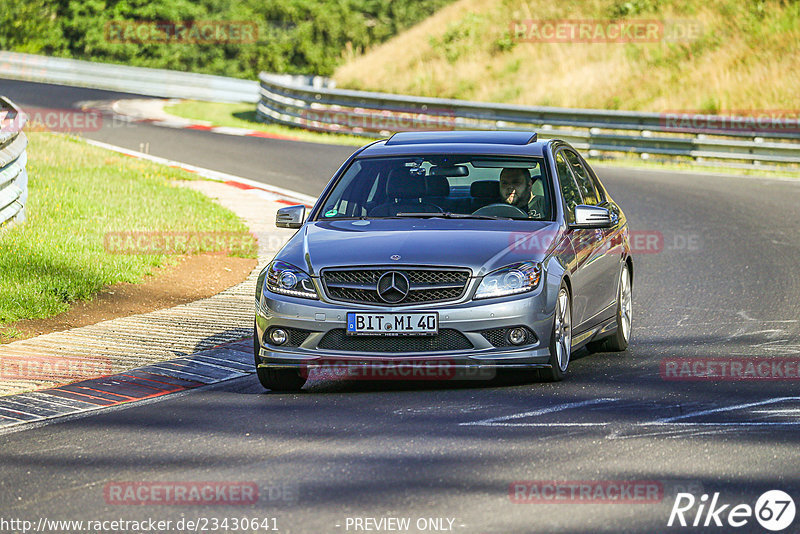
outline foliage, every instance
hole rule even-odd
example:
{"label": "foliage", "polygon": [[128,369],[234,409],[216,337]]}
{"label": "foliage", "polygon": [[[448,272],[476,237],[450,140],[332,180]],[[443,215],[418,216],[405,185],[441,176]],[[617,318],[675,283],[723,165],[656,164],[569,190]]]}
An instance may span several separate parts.
{"label": "foliage", "polygon": [[[3,9],[0,15],[0,49],[142,66],[192,71],[255,79],[260,70],[285,73],[328,75],[349,54],[358,53],[386,40],[403,29],[425,18],[452,0],[434,0],[423,2],[411,0],[104,0],[3,0]],[[256,41],[217,43],[120,42],[109,38],[108,24],[122,22],[183,23],[192,21],[245,22],[257,25]]]}

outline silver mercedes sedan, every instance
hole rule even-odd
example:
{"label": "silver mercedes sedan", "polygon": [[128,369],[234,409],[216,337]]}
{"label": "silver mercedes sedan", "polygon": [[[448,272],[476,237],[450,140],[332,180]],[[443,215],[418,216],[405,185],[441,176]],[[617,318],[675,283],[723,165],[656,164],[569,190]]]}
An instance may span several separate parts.
{"label": "silver mercedes sedan", "polygon": [[402,132],[359,149],[341,166],[308,214],[304,205],[279,209],[276,226],[299,229],[258,277],[255,299],[254,353],[258,378],[264,387],[276,391],[300,390],[314,370],[336,369],[337,376],[439,380],[494,376],[495,371],[536,374],[541,380],[558,381],[566,375],[572,353],[585,346],[594,351],[625,351],[631,334],[631,298],[633,267],[626,217],[587,163],[566,141],[537,139],[536,133],[515,131]]}

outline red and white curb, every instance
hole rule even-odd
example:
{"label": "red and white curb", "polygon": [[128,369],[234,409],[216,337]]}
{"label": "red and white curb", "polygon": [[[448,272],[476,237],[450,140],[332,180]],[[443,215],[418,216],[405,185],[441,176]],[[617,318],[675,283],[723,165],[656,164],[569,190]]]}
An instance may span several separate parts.
{"label": "red and white curb", "polygon": [[[27,428],[48,422],[53,419],[160,397],[254,374],[252,339],[248,337],[196,352],[181,358],[159,361],[108,376],[100,376],[41,390],[0,397],[0,434]],[[155,156],[92,140],[85,140],[88,144],[140,159],[181,169],[241,189],[250,190],[262,198],[287,205],[302,204],[309,206],[317,200],[308,195],[275,186],[270,186],[245,178]]]}
{"label": "red and white curb", "polygon": [[112,113],[117,119],[128,122],[146,123],[161,127],[201,131],[205,131],[218,134],[245,137],[253,137],[294,141],[304,141],[298,137],[272,133],[245,128],[221,126],[216,126],[206,121],[200,121],[174,116],[162,110],[164,105],[178,102],[182,100],[142,99],[124,99],[112,101],[88,101],[80,102],[76,105],[84,111],[95,111],[101,113]]}
{"label": "red and white curb", "polygon": [[312,196],[276,186],[268,185],[249,179],[201,167],[156,156],[93,140],[85,139],[88,144],[123,154],[127,156],[145,160],[183,170],[211,180],[222,182],[240,189],[251,190],[266,200],[271,200],[282,204],[291,205],[302,204],[309,208],[316,202],[316,198]]}
{"label": "red and white curb", "polygon": [[254,374],[252,337],[200,351],[185,357],[150,364],[113,375],[97,377],[42,390],[0,397],[0,433],[28,428],[30,424],[43,423],[51,420],[164,396]]}
{"label": "red and white curb", "polygon": [[162,127],[203,131],[226,135],[264,138],[295,141],[301,141],[301,139],[296,137],[272,133],[261,131],[235,127],[215,126],[197,122],[188,122],[150,119],[135,119],[134,122],[143,122]]}

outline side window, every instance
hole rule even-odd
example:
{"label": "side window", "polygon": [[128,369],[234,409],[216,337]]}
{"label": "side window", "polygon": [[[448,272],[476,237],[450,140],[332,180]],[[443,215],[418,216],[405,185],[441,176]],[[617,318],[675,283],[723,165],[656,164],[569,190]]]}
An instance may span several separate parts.
{"label": "side window", "polygon": [[583,202],[578,188],[562,152],[559,152],[556,156],[556,167],[560,185],[561,192],[565,203],[566,217],[567,223],[574,223],[575,219],[574,209],[576,205]]}
{"label": "side window", "polygon": [[577,185],[581,192],[585,204],[590,205],[596,205],[600,203],[598,194],[596,190],[593,182],[588,172],[584,167],[576,154],[568,150],[564,150],[563,152],[576,179]]}
{"label": "side window", "polygon": [[600,205],[606,202],[607,200],[603,187],[600,185],[599,180],[595,171],[584,161],[583,164],[584,168],[588,171],[589,177],[590,177],[595,190],[597,192],[598,204]]}
{"label": "side window", "polygon": [[367,195],[366,201],[367,203],[374,202],[376,198],[377,190],[378,192],[378,187],[380,180],[378,175],[376,175],[371,188]]}
{"label": "side window", "polygon": [[345,175],[340,181],[340,185],[343,189],[341,196],[337,199],[329,199],[322,211],[320,215],[321,218],[327,218],[339,216],[358,216],[363,214],[362,203],[362,199],[367,193],[363,191],[364,183],[368,180],[362,180],[362,176],[370,170],[364,169],[360,162],[356,161],[347,171]]}

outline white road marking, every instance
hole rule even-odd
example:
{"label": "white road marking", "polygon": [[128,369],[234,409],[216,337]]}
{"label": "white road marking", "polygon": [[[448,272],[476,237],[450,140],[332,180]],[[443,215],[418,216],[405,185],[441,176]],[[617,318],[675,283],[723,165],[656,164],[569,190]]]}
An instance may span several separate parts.
{"label": "white road marking", "polygon": [[[611,398],[601,398],[583,401],[568,403],[517,414],[496,417],[473,422],[460,423],[460,426],[536,426],[537,424],[504,423],[508,420],[537,416],[562,411],[567,409],[584,407],[606,402],[615,402],[619,399]],[[561,423],[562,425],[575,426],[590,426],[595,423]],[[537,425],[547,426],[547,424],[542,423]]]}
{"label": "white road marking", "polygon": [[[779,397],[759,401],[699,410],[679,415],[649,421],[631,422],[620,421],[574,422],[513,422],[513,420],[539,416],[563,411],[575,408],[596,407],[602,404],[618,406],[622,399],[612,398],[603,398],[567,403],[526,412],[504,416],[500,416],[477,421],[459,423],[459,426],[526,427],[555,428],[598,427],[618,426],[623,427],[658,427],[676,429],[667,432],[677,432],[688,429],[716,428],[720,430],[739,427],[789,427],[800,426],[800,420],[792,421],[684,421],[690,418],[739,410],[790,401],[800,401],[800,397]],[[787,415],[800,414],[800,409],[778,409],[754,411],[750,413],[786,414]],[[609,437],[618,437],[620,432],[616,431]]]}
{"label": "white road marking", "polygon": [[754,410],[750,413],[773,415],[800,415],[800,409],[775,409],[771,410]]}
{"label": "white road marking", "polygon": [[672,422],[649,421],[651,422],[635,423],[636,426],[665,426],[690,427],[695,426],[699,427],[708,426],[793,426],[800,425],[800,421],[732,421],[710,422],[703,422],[699,423],[690,421]]}
{"label": "white road marking", "polygon": [[253,130],[235,127],[225,127],[220,126],[216,127],[212,127],[210,131],[214,133],[229,135],[244,136],[251,134]]}
{"label": "white road marking", "polygon": [[607,435],[605,439],[629,439],[636,438],[657,437],[655,436],[671,439],[683,438],[690,436],[725,433],[736,432],[735,428],[716,427],[709,429],[694,427],[684,427],[656,430],[651,432],[635,430],[627,433],[625,429],[616,429]]}
{"label": "white road marking", "polygon": [[[691,326],[718,326],[741,325],[741,321],[730,322],[716,321],[702,322],[698,322],[686,323],[684,322],[688,316],[683,317],[675,326],[680,326],[684,327]],[[790,323],[792,324],[800,322],[800,320],[765,320],[760,322],[764,324],[775,323]]]}
{"label": "white road marking", "polygon": [[723,412],[736,410],[788,401],[800,401],[800,397],[778,397],[761,401],[734,405],[688,413],[666,418],[659,419],[655,423],[671,423],[677,420]]}
{"label": "white road marking", "polygon": [[628,425],[636,427],[671,427],[680,428],[703,427],[758,426],[800,426],[800,421],[788,421],[784,422],[776,421],[752,421],[730,422],[670,422],[646,421],[644,422],[625,423],[623,422],[588,422],[584,423],[572,422],[530,423],[486,423],[482,422],[472,423],[460,423],[460,426],[468,426],[472,425],[514,427],[546,427],[550,428],[573,427],[603,427],[615,425],[623,426]]}
{"label": "white road marking", "polygon": [[[774,345],[762,347],[764,351],[771,352],[775,352],[779,353],[783,355],[792,354],[800,354],[800,344],[787,344],[785,345]],[[782,343],[786,341],[781,341]]]}
{"label": "white road marking", "polygon": [[756,321],[758,320],[752,317],[747,314],[746,310],[741,310],[736,314],[746,320],[751,321]]}
{"label": "white road marking", "polygon": [[312,205],[316,202],[316,198],[298,192],[230,174],[164,158],[89,139],[85,139],[87,144],[103,148],[134,157],[165,165],[178,167],[216,181],[231,181],[243,184],[278,195],[289,200]]}

